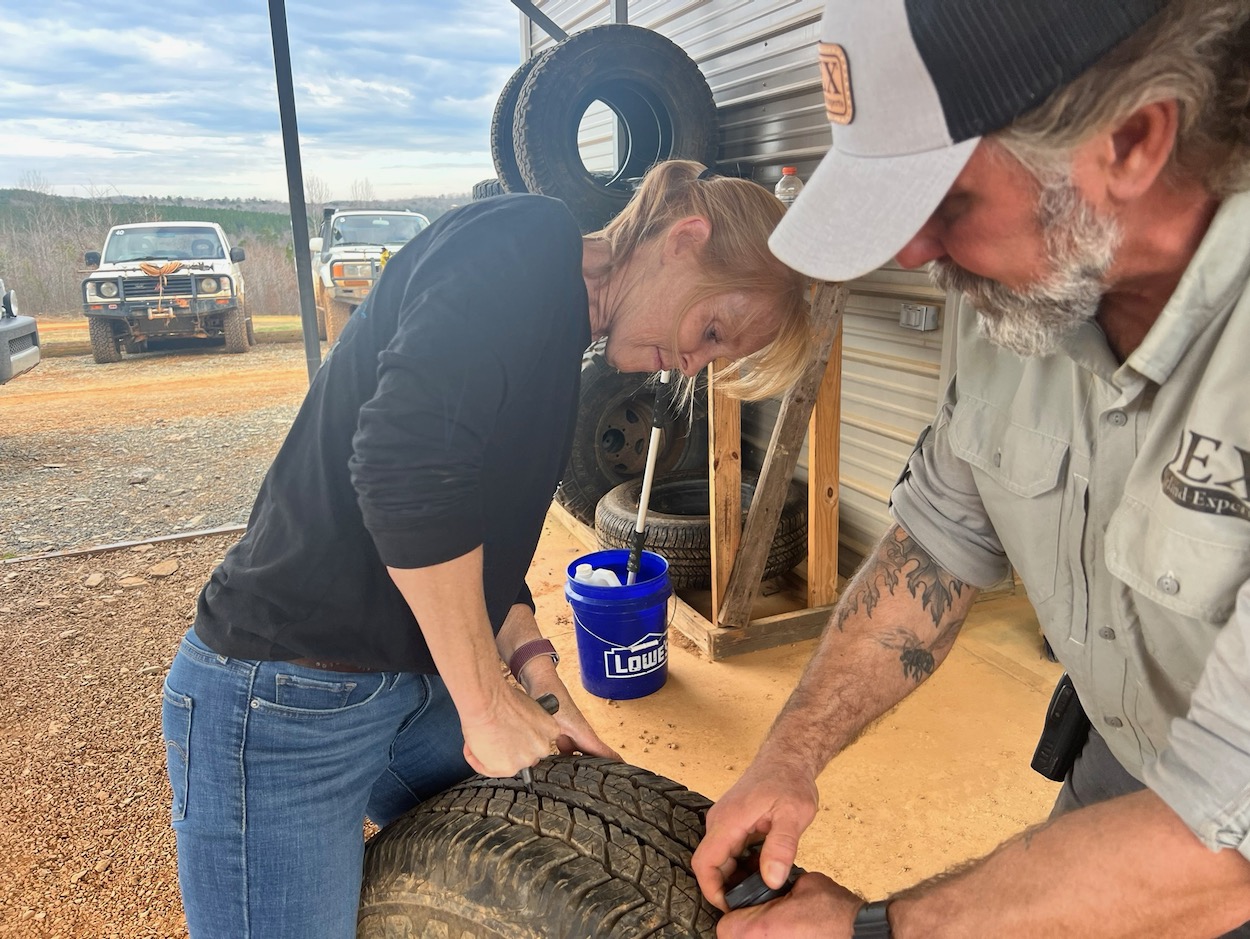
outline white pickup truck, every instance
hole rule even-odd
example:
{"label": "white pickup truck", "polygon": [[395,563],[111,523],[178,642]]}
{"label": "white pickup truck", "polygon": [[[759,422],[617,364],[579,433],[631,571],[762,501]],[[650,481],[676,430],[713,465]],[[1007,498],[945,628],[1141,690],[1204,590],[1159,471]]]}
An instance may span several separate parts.
{"label": "white pickup truck", "polygon": [[91,270],[83,282],[83,310],[88,320],[93,356],[98,364],[120,361],[123,348],[130,353],[146,351],[150,341],[175,338],[222,339],[228,353],[245,353],[255,341],[250,316],[246,313],[243,276],[239,264],[246,258],[242,247],[232,247],[220,226],[211,222],[171,221],[122,224],[109,229],[101,252],[87,252],[84,259]]}
{"label": "white pickup truck", "polygon": [[310,246],[319,330],[331,345],[337,339],[352,313],[366,298],[390,255],[428,226],[429,220],[422,214],[404,210],[338,210],[328,207],[324,210],[319,236],[310,239]]}
{"label": "white pickup truck", "polygon": [[6,290],[3,280],[0,280],[0,385],[38,365],[41,356],[40,343],[36,321],[32,318],[19,313],[15,290]]}

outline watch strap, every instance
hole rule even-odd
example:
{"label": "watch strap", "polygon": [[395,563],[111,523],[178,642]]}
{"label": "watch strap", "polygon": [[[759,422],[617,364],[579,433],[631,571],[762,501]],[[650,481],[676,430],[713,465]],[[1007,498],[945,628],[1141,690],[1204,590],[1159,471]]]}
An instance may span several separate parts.
{"label": "watch strap", "polygon": [[547,638],[539,638],[522,644],[512,654],[508,662],[508,667],[513,677],[520,681],[520,672],[529,661],[538,656],[545,655],[550,656],[553,662],[558,665],[559,661],[559,656],[553,644]]}
{"label": "watch strap", "polygon": [[855,918],[853,926],[852,939],[892,939],[892,933],[888,917],[889,900],[882,900],[869,903],[860,908]]}

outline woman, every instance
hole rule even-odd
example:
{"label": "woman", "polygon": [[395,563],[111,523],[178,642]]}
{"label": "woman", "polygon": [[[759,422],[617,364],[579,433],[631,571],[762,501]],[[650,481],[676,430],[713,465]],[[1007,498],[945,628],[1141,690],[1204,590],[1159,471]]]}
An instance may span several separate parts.
{"label": "woman", "polygon": [[[773,195],[752,182],[712,176],[692,162],[656,166],[625,211],[604,230],[582,237],[562,202],[518,194],[472,203],[441,218],[397,253],[324,362],[258,495],[246,533],[212,575],[165,684],[163,716],[184,905],[192,937],[354,937],[366,816],[381,826],[472,772],[508,777],[557,750],[616,757],[584,719],[558,676],[553,648],[541,638],[525,576],[572,442],[582,352],[602,337],[608,362],[627,372],[673,369],[693,377],[714,358],[747,359],[744,375],[726,386],[744,397],[776,393],[802,369],[808,334],[804,281],[770,256],[765,242],[784,211]],[[555,693],[560,710],[551,717],[532,699]],[[524,691],[505,680],[506,661]]]}

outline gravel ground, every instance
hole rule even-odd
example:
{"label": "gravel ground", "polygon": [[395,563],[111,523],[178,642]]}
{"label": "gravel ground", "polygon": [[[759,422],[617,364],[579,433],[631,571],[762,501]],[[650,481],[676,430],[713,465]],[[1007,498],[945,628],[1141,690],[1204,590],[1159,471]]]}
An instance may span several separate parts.
{"label": "gravel ground", "polygon": [[158,719],[162,682],[179,637],[190,623],[196,594],[213,566],[233,541],[232,536],[217,536],[78,557],[16,562],[0,568],[0,641],[4,645],[6,667],[0,674],[0,814],[0,936],[29,939],[142,939],[186,936],[176,878],[174,838],[169,825],[169,793]]}
{"label": "gravel ground", "polygon": [[301,345],[259,345],[245,356],[225,356],[218,349],[137,356],[112,366],[97,366],[84,356],[45,359],[37,369],[0,388],[0,463],[5,469],[0,515],[0,571],[0,635],[6,667],[0,675],[0,935],[25,939],[141,939],[186,936],[178,893],[159,713],[162,680],[206,577],[238,535],[205,536],[77,556],[12,560],[16,556],[110,544],[245,522],[256,491],[308,385]]}
{"label": "gravel ground", "polygon": [[244,523],[269,463],[292,420],[306,386],[302,349],[298,344],[258,345],[246,356],[225,356],[218,351],[143,354],[110,366],[97,366],[86,356],[47,359],[35,370],[0,389],[4,421],[0,436],[0,463],[6,470],[0,506],[0,556],[9,558]]}

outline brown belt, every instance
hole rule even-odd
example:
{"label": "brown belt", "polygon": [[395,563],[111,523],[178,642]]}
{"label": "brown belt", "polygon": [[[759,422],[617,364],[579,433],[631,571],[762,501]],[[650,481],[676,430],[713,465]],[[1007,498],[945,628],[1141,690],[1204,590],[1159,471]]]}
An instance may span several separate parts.
{"label": "brown belt", "polygon": [[288,660],[293,664],[320,670],[354,673],[366,673],[380,671],[377,669],[371,668],[349,663],[324,661],[306,658]]}

